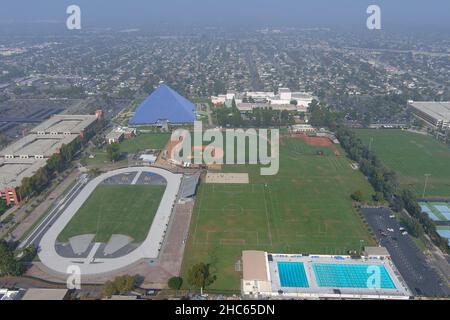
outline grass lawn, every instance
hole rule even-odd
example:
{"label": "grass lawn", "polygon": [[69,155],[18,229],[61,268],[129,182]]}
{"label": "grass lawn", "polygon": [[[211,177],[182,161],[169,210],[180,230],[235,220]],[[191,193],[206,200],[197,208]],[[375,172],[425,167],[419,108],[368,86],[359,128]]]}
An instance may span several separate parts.
{"label": "grass lawn", "polygon": [[58,241],[67,242],[70,237],[85,234],[96,234],[95,241],[100,242],[107,242],[112,234],[120,234],[127,235],[133,238],[135,243],[140,243],[146,238],[156,212],[165,189],[165,186],[148,185],[110,185],[102,184],[97,187],[75,215],[58,237]]}
{"label": "grass lawn", "polygon": [[365,144],[369,145],[372,137],[371,148],[378,156],[383,163],[398,173],[400,182],[403,187],[407,187],[414,191],[420,197],[422,197],[425,183],[425,174],[431,174],[428,181],[425,196],[428,197],[450,197],[450,148],[444,144],[437,141],[432,137],[400,130],[390,130],[362,129],[355,131]]}
{"label": "grass lawn", "polygon": [[146,133],[144,134],[140,134],[132,139],[124,140],[120,145],[120,151],[127,153],[136,153],[148,149],[163,149],[170,138],[170,134],[162,133]]}
{"label": "grass lawn", "polygon": [[349,160],[343,156],[335,156],[331,151],[320,157],[300,140],[284,140],[280,147],[280,172],[274,176],[260,176],[258,166],[226,166],[224,171],[233,172],[249,172],[250,184],[233,185],[229,184],[200,184],[190,228],[190,233],[184,258],[182,274],[185,278],[188,270],[194,263],[201,262],[210,263],[213,271],[217,276],[217,280],[211,285],[210,289],[229,290],[239,289],[242,273],[235,271],[235,264],[241,257],[242,250],[252,249],[291,253],[300,252],[331,254],[344,254],[350,249],[360,250],[360,239],[367,245],[373,245],[374,241],[352,204],[349,194],[361,189],[367,201],[374,192],[360,171],[351,169]]}

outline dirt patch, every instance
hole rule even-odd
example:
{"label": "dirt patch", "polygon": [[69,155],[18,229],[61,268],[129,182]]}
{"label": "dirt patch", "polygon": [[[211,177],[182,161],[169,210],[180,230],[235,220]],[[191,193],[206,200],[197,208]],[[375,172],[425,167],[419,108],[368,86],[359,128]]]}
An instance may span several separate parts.
{"label": "dirt patch", "polygon": [[325,137],[308,136],[308,135],[301,133],[294,134],[296,133],[294,133],[289,136],[291,138],[300,139],[304,141],[308,144],[313,146],[328,147],[333,147],[334,145],[332,141],[329,138]]}
{"label": "dirt patch", "polygon": [[326,137],[309,136],[303,133],[292,133],[287,137],[291,138],[298,139],[305,141],[308,145],[320,147],[324,147],[332,149],[335,154],[336,155],[340,155],[340,154],[335,145],[330,138]]}
{"label": "dirt patch", "polygon": [[241,184],[248,184],[249,182],[249,178],[248,173],[214,173],[208,172],[206,176],[205,181],[206,183],[227,184],[234,184],[232,183]]}

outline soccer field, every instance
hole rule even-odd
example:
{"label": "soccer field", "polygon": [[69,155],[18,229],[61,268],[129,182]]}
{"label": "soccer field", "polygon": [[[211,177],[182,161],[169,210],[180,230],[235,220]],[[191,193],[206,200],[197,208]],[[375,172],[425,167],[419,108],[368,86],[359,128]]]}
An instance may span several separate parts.
{"label": "soccer field", "polygon": [[63,242],[67,242],[70,237],[85,234],[95,234],[95,242],[107,242],[112,234],[118,234],[127,235],[133,238],[133,242],[138,243],[142,242],[147,235],[165,189],[165,186],[153,185],[113,185],[101,184],[96,188],[58,237],[58,241]]}
{"label": "soccer field", "polygon": [[371,144],[372,149],[383,163],[390,168],[398,173],[399,177],[399,181],[403,187],[407,187],[414,191],[420,197],[422,197],[425,185],[425,174],[431,174],[428,180],[425,192],[425,197],[450,197],[450,148],[444,144],[437,141],[432,137],[400,130],[378,130],[363,129],[355,131],[358,137],[367,145]]}
{"label": "soccer field", "polygon": [[145,133],[137,136],[133,138],[121,142],[120,147],[120,152],[132,153],[136,153],[140,151],[143,151],[147,149],[163,149],[170,138],[170,134],[166,133]]}
{"label": "soccer field", "polygon": [[350,194],[360,189],[368,200],[373,191],[360,172],[352,169],[347,158],[332,154],[320,156],[305,146],[302,140],[288,140],[283,142],[280,148],[280,172],[274,176],[260,176],[258,166],[225,166],[225,172],[249,172],[250,184],[233,185],[221,184],[200,184],[190,228],[190,237],[188,241],[183,264],[183,273],[185,277],[191,265],[198,262],[210,263],[213,272],[218,276],[211,289],[238,290],[241,273],[235,270],[235,264],[240,258],[242,249],[254,249],[290,253],[303,252],[333,254],[344,254],[350,249],[359,250],[363,239],[365,245],[374,245],[373,240],[352,204]]}

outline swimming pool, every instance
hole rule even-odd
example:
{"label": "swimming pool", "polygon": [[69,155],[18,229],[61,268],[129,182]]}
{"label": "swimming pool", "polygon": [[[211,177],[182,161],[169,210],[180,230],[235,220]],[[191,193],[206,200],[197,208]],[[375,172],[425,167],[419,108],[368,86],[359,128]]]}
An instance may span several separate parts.
{"label": "swimming pool", "polygon": [[[336,287],[359,288],[369,288],[368,280],[374,273],[374,269],[379,270],[380,278],[380,282],[374,284],[382,289],[394,289],[396,288],[393,282],[384,266],[380,265],[354,264],[313,264],[313,269],[316,277],[317,283],[319,287]],[[374,281],[369,283],[373,285]]]}
{"label": "swimming pool", "polygon": [[309,287],[303,263],[301,262],[277,262],[279,276],[281,287],[305,287],[303,288]]}

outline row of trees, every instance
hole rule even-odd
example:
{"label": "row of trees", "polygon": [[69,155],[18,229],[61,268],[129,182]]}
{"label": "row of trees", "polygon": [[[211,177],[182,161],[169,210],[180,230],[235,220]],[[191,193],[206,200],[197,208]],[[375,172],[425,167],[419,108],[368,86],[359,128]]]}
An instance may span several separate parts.
{"label": "row of trees", "polygon": [[445,251],[450,253],[450,250],[447,239],[442,237],[437,233],[436,228],[433,222],[426,213],[422,212],[417,200],[416,196],[408,189],[403,189],[400,198],[404,207],[414,219],[416,219],[425,232],[426,232],[432,241],[445,252]]}
{"label": "row of trees", "polygon": [[32,177],[26,177],[23,179],[19,188],[19,193],[21,198],[25,198],[39,194],[48,186],[51,180],[54,175],[63,171],[69,166],[74,156],[82,147],[82,139],[79,137],[69,144],[62,146],[59,153],[51,156],[48,160],[46,165],[38,170]]}
{"label": "row of trees", "polygon": [[359,164],[361,171],[368,177],[369,181],[377,192],[381,192],[387,200],[392,199],[394,194],[398,188],[398,184],[395,172],[384,166],[374,153],[368,150],[368,149],[354,133],[348,129],[340,126],[336,131],[336,137],[340,140],[341,144],[351,159]]}
{"label": "row of trees", "polygon": [[83,148],[84,144],[88,141],[98,132],[104,127],[105,123],[104,121],[99,120],[91,129],[86,131],[83,138],[78,137],[73,141],[70,144],[64,145],[60,148],[60,152],[51,156],[47,161],[46,165],[38,170],[32,177],[25,177],[22,181],[18,191],[21,198],[23,199],[31,196],[40,194],[49,184],[54,176],[62,172],[68,168],[75,155]]}
{"label": "row of trees", "polygon": [[120,159],[121,155],[120,148],[120,144],[118,143],[111,143],[113,144],[108,144],[106,148],[107,156],[109,161],[114,162]]}
{"label": "row of trees", "polygon": [[126,294],[132,291],[136,286],[136,278],[132,276],[128,275],[122,275],[124,276],[119,276],[115,278],[115,279],[111,281],[107,281],[104,285],[101,292],[101,296],[104,297],[110,297],[113,295],[121,295]]}
{"label": "row of trees", "polygon": [[[187,281],[190,286],[197,288],[204,288],[210,285],[216,280],[216,276],[211,273],[209,264],[201,263],[197,263],[190,268],[188,272]],[[175,290],[179,290],[183,283],[183,279],[180,277],[173,277],[168,280],[168,288]]]}
{"label": "row of trees", "polygon": [[[134,290],[137,284],[136,278],[129,275],[117,276],[113,281],[108,281],[102,286],[101,297],[110,297],[113,295],[120,295],[127,294]],[[210,271],[210,264],[198,263],[193,265],[189,271],[187,280],[190,285],[197,288],[204,288],[213,283],[216,278]],[[183,283],[183,279],[180,277],[173,277],[168,280],[168,288],[175,290],[179,290]]]}
{"label": "row of trees", "polygon": [[412,217],[403,219],[404,224],[413,235],[418,236],[426,232],[435,245],[445,251],[450,252],[447,240],[441,237],[436,231],[435,225],[425,212],[423,213],[414,194],[408,189],[400,189],[398,181],[395,172],[385,167],[375,154],[370,151],[352,131],[340,125],[336,131],[336,137],[340,140],[341,144],[351,159],[359,164],[361,170],[368,179],[375,191],[381,193],[389,202],[395,211],[400,212],[405,208]]}
{"label": "row of trees", "polygon": [[252,112],[243,117],[233,99],[233,104],[231,108],[221,107],[223,108],[215,108],[213,112],[213,117],[217,120],[217,124],[223,127],[231,126],[232,127],[261,127],[284,126],[294,124],[294,118],[292,113],[286,110],[278,111],[271,108],[256,108],[252,110]]}
{"label": "row of trees", "polygon": [[0,217],[7,209],[7,205],[5,200],[1,198],[0,199]]}

